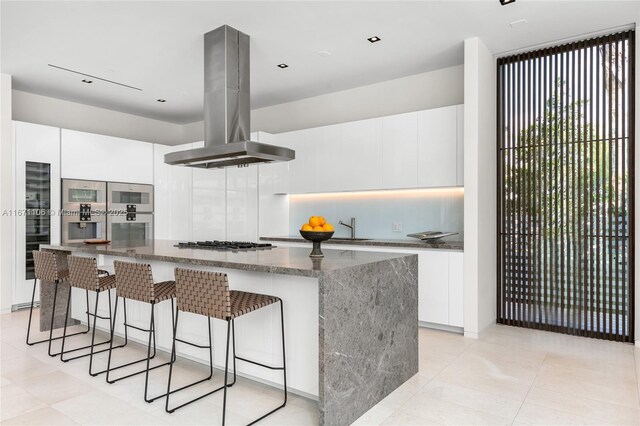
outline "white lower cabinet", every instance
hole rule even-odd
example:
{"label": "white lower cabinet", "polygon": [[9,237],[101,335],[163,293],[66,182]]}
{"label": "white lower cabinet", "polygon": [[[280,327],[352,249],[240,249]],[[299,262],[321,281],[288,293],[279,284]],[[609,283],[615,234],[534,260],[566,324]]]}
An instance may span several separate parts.
{"label": "white lower cabinet", "polygon": [[444,252],[431,251],[427,252],[419,253],[419,289],[418,293],[419,301],[419,321],[442,324],[448,324],[449,306],[449,270],[448,266],[449,262],[449,252]]}
{"label": "white lower cabinet", "polygon": [[452,326],[463,327],[464,323],[463,319],[463,268],[464,256],[462,252],[449,252],[449,275],[448,280],[449,284],[448,289],[448,324]]}
{"label": "white lower cabinet", "polygon": [[[325,242],[322,249],[389,252],[396,253],[412,253],[418,255],[418,320],[425,325],[440,325],[463,328],[463,267],[464,253],[459,251],[452,251],[428,249],[393,248],[381,246],[339,245]],[[275,241],[271,244],[281,247],[303,247],[311,250],[311,244],[300,242],[287,242]]]}

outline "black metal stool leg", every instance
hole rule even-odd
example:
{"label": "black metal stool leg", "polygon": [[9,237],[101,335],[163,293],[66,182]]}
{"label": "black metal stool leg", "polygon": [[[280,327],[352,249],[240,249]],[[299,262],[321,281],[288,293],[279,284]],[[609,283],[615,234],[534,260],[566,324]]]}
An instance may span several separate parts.
{"label": "black metal stool leg", "polygon": [[51,353],[51,343],[53,336],[53,330],[55,315],[56,304],[57,300],[58,286],[58,281],[54,281],[54,296],[51,315],[50,328],[49,333],[48,352],[49,356],[54,356],[56,355]]}
{"label": "black metal stool leg", "polygon": [[255,420],[251,422],[248,426],[256,423],[268,416],[272,414],[285,406],[287,402],[287,397],[286,366],[285,338],[284,329],[283,301],[279,299],[280,306],[281,320],[281,334],[282,338],[283,360],[283,367],[272,367],[238,357],[239,359],[274,370],[283,370],[284,384],[283,392],[284,396],[283,403],[279,406]]}
{"label": "black metal stool leg", "polygon": [[[64,336],[52,337],[54,320],[54,316],[57,303],[57,298],[58,286],[59,282],[55,282],[54,297],[51,322],[50,327],[50,334],[48,348],[48,352],[49,356],[54,357],[60,355],[62,351],[55,353],[51,353],[51,342],[55,340],[63,339]],[[75,336],[82,334],[87,334],[90,330],[90,326],[88,321],[86,330],[73,333],[66,336],[67,337]],[[71,292],[72,288],[69,288],[69,296],[67,300],[67,309],[65,315],[65,324],[66,322],[68,313],[70,309]],[[88,301],[87,303],[87,311],[89,308]]]}
{"label": "black metal stool leg", "polygon": [[188,344],[195,347],[202,348],[209,348],[210,366],[210,373],[208,377],[202,379],[187,385],[181,387],[177,389],[171,390],[171,382],[173,362],[171,363],[167,389],[167,397],[165,407],[166,412],[171,413],[183,407],[230,386],[225,379],[225,384],[209,392],[199,396],[176,407],[169,409],[170,395],[182,390],[196,385],[211,379],[213,375],[213,359],[212,350],[211,327],[211,317],[208,317],[209,346],[199,345],[179,339],[177,337],[177,327],[179,312],[181,311],[177,310],[176,315],[176,322],[174,328],[174,336],[172,348],[172,355],[175,360],[176,344],[177,341]]}
{"label": "black metal stool leg", "polygon": [[[149,329],[145,329],[137,327],[126,322],[126,298],[123,297],[123,306],[125,322],[124,321],[125,333],[125,346],[127,339],[127,328],[130,327],[149,334],[147,353],[147,357],[134,361],[113,367],[111,367],[111,362],[109,357],[108,364],[106,371],[107,373],[106,379],[107,383],[112,384],[118,381],[140,374],[145,373],[145,390],[144,397],[146,402],[152,402],[157,399],[166,395],[167,394],[163,394],[150,399],[147,397],[148,385],[148,379],[149,371],[165,366],[170,365],[171,361],[150,367],[150,360],[154,358],[156,354],[155,331],[155,322],[154,313],[155,303],[151,303],[151,312],[150,316]],[[110,379],[110,372],[122,368],[132,365],[137,364],[142,362],[146,362],[146,368],[142,369],[139,371],[114,379]],[[150,352],[153,345],[153,354]],[[172,323],[173,321],[173,314],[172,316]]]}
{"label": "black metal stool leg", "polygon": [[27,333],[26,340],[26,344],[29,345],[33,345],[37,343],[37,342],[30,343],[29,341],[29,337],[30,333],[32,316],[33,311],[33,307],[35,299],[35,293],[37,282],[37,278],[34,278],[34,282],[33,286],[32,297],[30,307],[30,311],[29,316]]}
{"label": "black metal stool leg", "polygon": [[[227,384],[228,368],[228,360],[229,354],[231,321],[229,318],[227,321],[227,336],[226,343],[225,360],[224,383]],[[225,425],[226,408],[227,390],[227,386],[222,386],[224,387],[223,394],[223,404],[222,421],[222,425]]]}
{"label": "black metal stool leg", "polygon": [[[92,344],[64,351],[66,338],[76,334],[66,335],[66,330],[68,322],[69,310],[67,310],[65,317],[65,326],[62,338],[63,338],[61,351],[59,353],[62,361],[65,362],[89,356],[90,358],[89,373],[92,377],[98,375],[107,370],[105,370],[94,373],[92,371],[92,361],[93,355],[108,351],[109,347],[95,351],[95,347],[107,344],[111,344],[113,333],[111,329],[111,323],[112,319],[110,299],[110,290],[108,291],[109,303],[109,317],[103,317],[97,314],[99,295],[100,292],[96,292],[96,303],[93,314],[91,311],[90,306],[87,307],[88,316],[94,316],[92,335]],[[107,340],[99,343],[95,343],[95,328],[97,318],[109,320],[110,332],[110,338]],[[78,351],[90,348],[90,352],[65,359],[63,355]],[[114,349],[125,346],[123,345],[113,347]],[[71,297],[71,291],[69,294],[69,304]]]}
{"label": "black metal stool leg", "polygon": [[150,323],[149,328],[150,332],[149,335],[149,339],[147,351],[147,357],[145,379],[145,387],[144,396],[145,402],[151,402],[153,401],[148,399],[148,387],[149,371],[151,355],[151,342],[153,337],[154,351],[155,356],[155,326],[154,319],[155,303],[151,303]]}
{"label": "black metal stool leg", "polygon": [[[97,374],[92,374],[92,366],[94,350],[95,336],[96,329],[97,315],[99,299],[100,292],[96,290],[96,297],[94,309],[93,325],[92,336],[89,358],[89,375],[94,376]],[[111,322],[111,317],[110,320]]]}

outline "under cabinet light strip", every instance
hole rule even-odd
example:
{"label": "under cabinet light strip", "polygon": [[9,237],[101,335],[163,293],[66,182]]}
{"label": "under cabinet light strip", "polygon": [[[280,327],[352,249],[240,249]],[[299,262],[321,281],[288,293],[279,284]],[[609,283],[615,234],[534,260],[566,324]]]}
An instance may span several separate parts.
{"label": "under cabinet light strip", "polygon": [[396,198],[419,197],[439,195],[450,194],[455,194],[464,195],[464,187],[455,186],[457,187],[443,187],[431,188],[409,189],[385,190],[355,191],[316,193],[311,193],[289,194],[289,199],[293,201],[298,200],[321,199],[350,198]]}

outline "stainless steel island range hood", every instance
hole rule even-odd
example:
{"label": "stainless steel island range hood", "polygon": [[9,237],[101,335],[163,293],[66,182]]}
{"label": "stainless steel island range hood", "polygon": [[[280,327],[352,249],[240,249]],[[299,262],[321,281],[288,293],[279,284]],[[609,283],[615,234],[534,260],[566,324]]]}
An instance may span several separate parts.
{"label": "stainless steel island range hood", "polygon": [[295,160],[295,151],[287,148],[250,141],[250,69],[249,36],[231,27],[225,25],[205,34],[204,39],[204,56],[205,62],[204,77],[204,120],[205,146],[201,148],[165,154],[165,164],[204,168],[218,168],[232,166],[243,166],[255,163]]}

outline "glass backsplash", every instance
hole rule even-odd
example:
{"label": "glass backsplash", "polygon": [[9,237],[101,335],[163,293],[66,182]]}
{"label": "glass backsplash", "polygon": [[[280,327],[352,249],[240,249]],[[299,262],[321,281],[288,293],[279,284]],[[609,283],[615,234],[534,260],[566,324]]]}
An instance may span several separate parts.
{"label": "glass backsplash", "polygon": [[[442,231],[459,233],[462,239],[464,215],[464,188],[439,188],[435,189],[384,191],[350,193],[289,195],[290,221],[289,235],[299,235],[298,231],[301,225],[307,221],[310,215],[323,215],[336,229],[335,237],[350,237],[350,230],[338,224],[340,220],[348,224],[351,217],[356,217],[356,238],[394,239],[408,239],[407,234],[423,231]],[[401,232],[393,232],[394,224],[400,224]]]}

